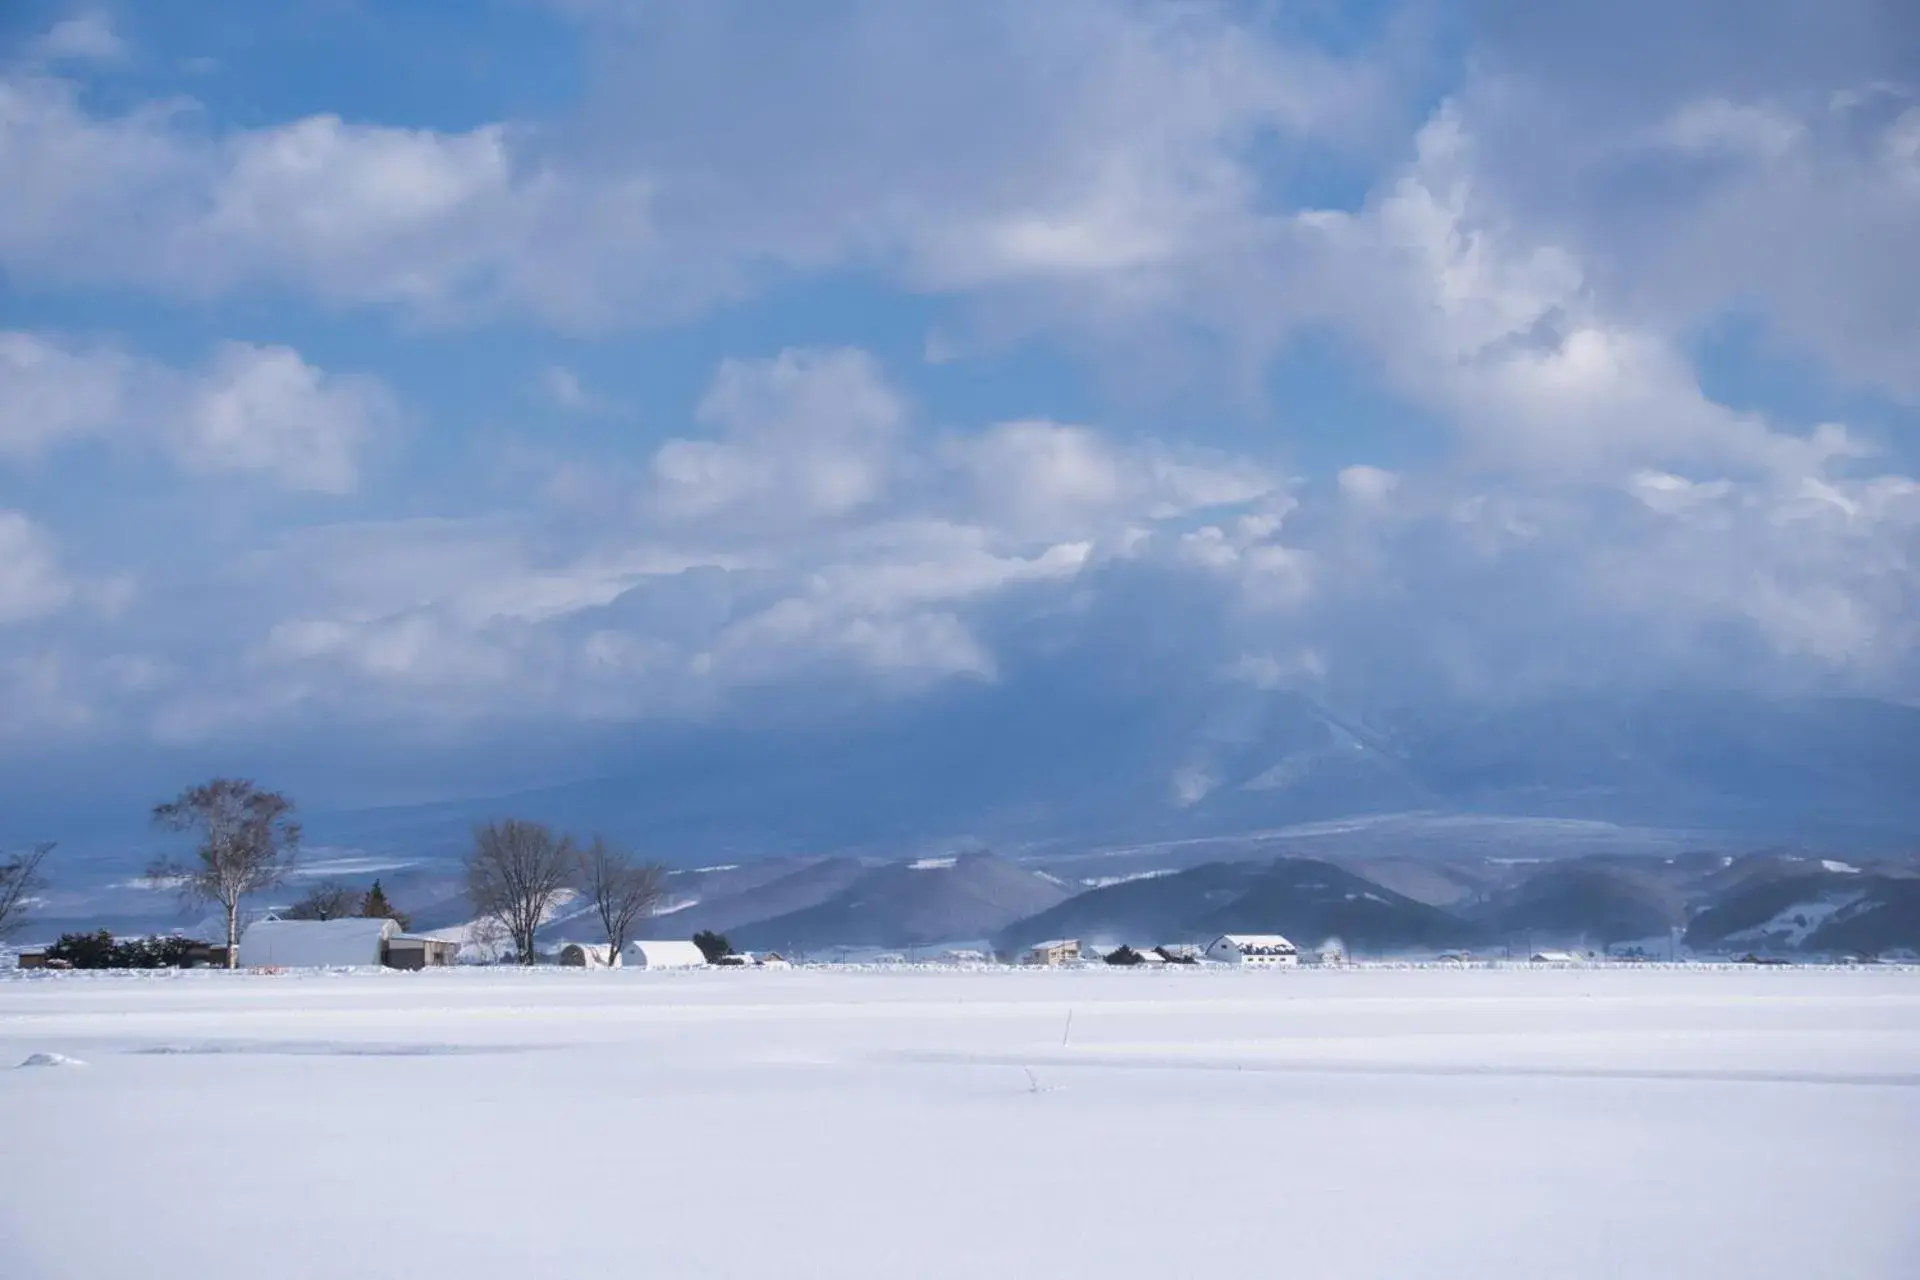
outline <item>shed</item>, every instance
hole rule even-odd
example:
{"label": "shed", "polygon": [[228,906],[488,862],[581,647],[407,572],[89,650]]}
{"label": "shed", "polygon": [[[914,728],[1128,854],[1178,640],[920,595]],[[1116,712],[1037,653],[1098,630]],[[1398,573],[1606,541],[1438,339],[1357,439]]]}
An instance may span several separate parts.
{"label": "shed", "polygon": [[1530,963],[1536,964],[1559,965],[1573,965],[1581,963],[1581,958],[1573,952],[1552,950],[1534,952],[1530,958]]}
{"label": "shed", "polygon": [[47,951],[43,948],[20,950],[17,956],[17,967],[21,969],[39,969],[47,967]]}
{"label": "shed", "polygon": [[1285,967],[1298,965],[1298,950],[1291,941],[1280,935],[1235,934],[1221,936],[1206,948],[1206,957],[1213,961],[1235,965],[1261,967]]}
{"label": "shed", "polygon": [[759,957],[757,962],[761,967],[774,968],[791,968],[791,963],[778,952],[766,952]]}
{"label": "shed", "polygon": [[705,967],[707,963],[704,953],[690,941],[637,940],[626,943],[621,952],[623,966],[653,969],[669,969]]}
{"label": "shed", "polygon": [[610,951],[606,944],[569,943],[560,948],[558,959],[561,966],[591,968],[610,967]]}
{"label": "shed", "polygon": [[454,941],[422,935],[401,934],[392,937],[386,942],[384,963],[389,969],[412,970],[450,966],[456,963],[460,944]]}
{"label": "shed", "polygon": [[347,918],[323,921],[285,920],[269,917],[250,924],[239,941],[238,967],[377,967],[384,963],[387,942],[401,933],[400,925],[391,919]]}

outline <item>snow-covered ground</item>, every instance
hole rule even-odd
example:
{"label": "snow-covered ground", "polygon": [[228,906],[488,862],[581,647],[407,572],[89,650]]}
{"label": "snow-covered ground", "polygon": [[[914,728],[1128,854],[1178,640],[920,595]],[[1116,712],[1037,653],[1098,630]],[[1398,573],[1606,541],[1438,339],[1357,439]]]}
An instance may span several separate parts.
{"label": "snow-covered ground", "polygon": [[870,1277],[1486,1277],[1910,1277],[1920,1272],[1920,972],[1912,970],[1434,970],[1336,972],[479,972],[11,979],[0,982],[0,1273],[8,1280],[537,1276]]}

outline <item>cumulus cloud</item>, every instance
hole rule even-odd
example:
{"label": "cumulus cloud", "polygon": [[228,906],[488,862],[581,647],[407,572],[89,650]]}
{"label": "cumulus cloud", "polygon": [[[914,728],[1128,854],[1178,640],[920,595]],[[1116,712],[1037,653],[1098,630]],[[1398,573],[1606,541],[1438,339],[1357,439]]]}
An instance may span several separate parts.
{"label": "cumulus cloud", "polygon": [[74,596],[74,589],[58,565],[56,551],[50,535],[18,511],[0,510],[0,625],[48,616],[64,608]]}
{"label": "cumulus cloud", "polygon": [[654,504],[669,519],[716,518],[801,522],[844,515],[875,501],[887,488],[897,442],[906,418],[905,402],[884,380],[874,359],[863,350],[790,350],[768,361],[727,360],[698,408],[698,419],[719,431],[720,440],[670,440],[653,457]]}
{"label": "cumulus cloud", "polygon": [[60,21],[29,45],[33,55],[45,62],[111,63],[125,59],[130,53],[129,46],[115,31],[109,17],[93,10]]}
{"label": "cumulus cloud", "polygon": [[32,332],[0,332],[0,458],[33,459],[68,441],[91,438],[159,448],[185,469],[200,473],[234,472],[259,474],[288,489],[335,494],[350,492],[357,484],[361,456],[370,445],[396,428],[400,416],[394,397],[375,378],[325,373],[288,348],[233,342],[221,344],[203,369],[184,371],[109,347],[88,347]]}
{"label": "cumulus cloud", "polygon": [[[981,627],[1012,599],[1064,591],[1159,528],[1198,515],[1266,504],[1281,481],[1251,464],[1044,422],[999,423],[964,436],[923,423],[871,354],[859,349],[803,349],[721,363],[695,411],[716,438],[667,440],[654,453],[638,500],[625,520],[584,530],[527,516],[344,525],[293,532],[236,565],[227,578],[240,653],[203,655],[200,678],[170,689],[169,732],[209,733],[232,718],[325,696],[326,706],[379,717],[407,714],[457,720],[517,712],[600,717],[689,713],[766,682],[852,677],[884,687],[918,688],[944,679],[995,679],[1000,662]],[[234,677],[272,687],[271,699],[214,699],[210,690]]]}

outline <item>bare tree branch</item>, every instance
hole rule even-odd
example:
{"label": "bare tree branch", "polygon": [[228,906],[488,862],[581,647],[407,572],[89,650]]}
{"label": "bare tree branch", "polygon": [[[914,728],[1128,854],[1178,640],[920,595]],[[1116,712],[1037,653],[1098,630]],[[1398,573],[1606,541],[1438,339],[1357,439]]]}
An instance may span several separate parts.
{"label": "bare tree branch", "polygon": [[198,832],[200,839],[194,862],[183,864],[163,858],[150,865],[149,875],[156,879],[179,879],[183,893],[191,899],[221,904],[227,917],[227,967],[237,967],[238,909],[243,898],[278,885],[293,866],[302,830],[293,817],[294,804],[281,794],[263,790],[248,780],[219,778],[184,791],[174,801],[156,806],[152,820],[165,829]]}
{"label": "bare tree branch", "polygon": [[324,880],[313,885],[304,896],[285,912],[286,919],[324,921],[344,918],[356,915],[361,899],[360,895],[339,880]]}
{"label": "bare tree branch", "polygon": [[664,896],[666,868],[656,863],[636,863],[629,853],[611,846],[597,834],[579,856],[579,882],[582,893],[592,902],[607,941],[609,964],[616,964],[636,921],[653,913]]}
{"label": "bare tree branch", "polygon": [[468,897],[478,917],[496,920],[511,940],[521,964],[532,964],[536,961],[535,933],[571,882],[577,858],[571,838],[558,838],[543,824],[515,819],[493,820],[475,828],[473,849],[467,859]]}
{"label": "bare tree branch", "polygon": [[12,855],[0,861],[0,940],[8,937],[24,923],[27,910],[37,892],[46,883],[39,873],[40,866],[55,846],[51,843],[42,843],[23,853]]}

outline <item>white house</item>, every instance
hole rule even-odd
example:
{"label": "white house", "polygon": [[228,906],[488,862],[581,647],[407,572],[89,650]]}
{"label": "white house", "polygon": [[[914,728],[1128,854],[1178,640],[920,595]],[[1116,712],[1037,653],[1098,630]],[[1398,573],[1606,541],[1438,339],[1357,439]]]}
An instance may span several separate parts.
{"label": "white house", "polygon": [[669,969],[703,967],[707,964],[704,954],[690,941],[637,940],[626,943],[621,952],[622,965],[628,967],[655,969]]}
{"label": "white house", "polygon": [[384,964],[387,941],[401,934],[400,924],[390,919],[346,918],[322,921],[286,920],[269,917],[251,923],[239,939],[238,967],[376,967]]}
{"label": "white house", "polygon": [[1222,935],[1208,946],[1205,953],[1207,959],[1227,964],[1266,967],[1295,966],[1298,962],[1298,950],[1292,942],[1280,935],[1242,935]]}

